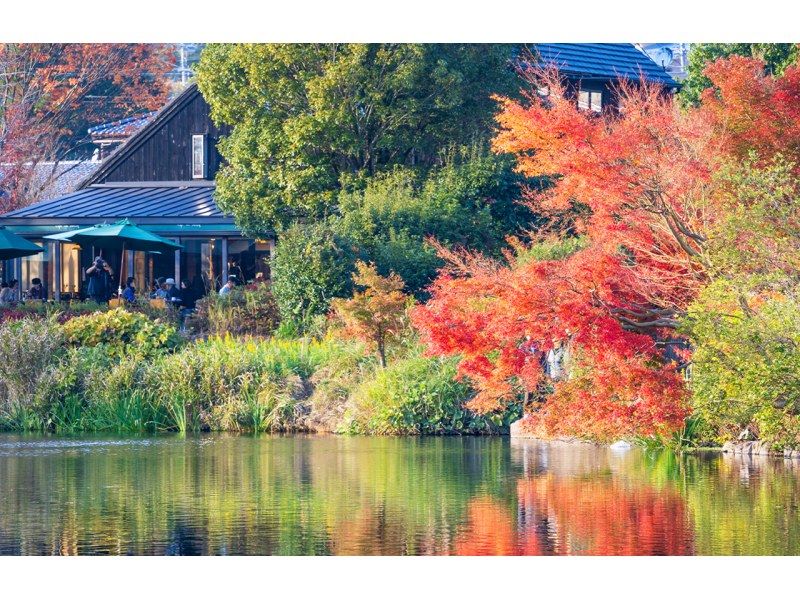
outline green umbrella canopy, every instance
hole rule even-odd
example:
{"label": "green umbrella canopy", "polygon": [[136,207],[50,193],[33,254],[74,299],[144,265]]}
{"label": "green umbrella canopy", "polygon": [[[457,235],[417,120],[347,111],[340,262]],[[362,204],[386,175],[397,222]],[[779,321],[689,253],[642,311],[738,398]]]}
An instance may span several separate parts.
{"label": "green umbrella canopy", "polygon": [[10,259],[32,255],[42,252],[43,248],[12,232],[0,226],[0,260]]}
{"label": "green umbrella canopy", "polygon": [[113,224],[103,224],[52,235],[44,238],[75,243],[84,246],[93,246],[99,249],[122,249],[140,251],[173,251],[181,249],[181,245],[146,230],[127,220],[122,220]]}

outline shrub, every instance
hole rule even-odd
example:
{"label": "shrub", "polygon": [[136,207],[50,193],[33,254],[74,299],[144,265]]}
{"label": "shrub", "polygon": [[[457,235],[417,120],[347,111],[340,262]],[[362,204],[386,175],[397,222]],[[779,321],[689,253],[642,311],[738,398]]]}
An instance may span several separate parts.
{"label": "shrub", "polygon": [[24,318],[54,318],[63,323],[76,316],[108,310],[108,305],[87,301],[77,301],[66,303],[45,302],[37,301],[29,301],[19,304],[12,309],[0,309],[0,322],[7,320],[18,320]]}
{"label": "shrub", "polygon": [[197,302],[197,312],[191,319],[193,331],[204,332],[219,336],[228,334],[237,335],[267,336],[276,330],[280,322],[278,307],[269,284],[264,282],[235,288],[226,296],[211,294]]}
{"label": "shrub", "polygon": [[[25,318],[20,320],[3,322],[0,326],[0,381],[4,391],[3,412],[4,418],[20,417],[20,412],[29,408],[35,403],[42,391],[48,387],[52,372],[51,368],[58,360],[63,348],[63,336],[57,324],[51,319],[39,319]],[[38,423],[33,427],[40,427]]]}
{"label": "shrub", "polygon": [[178,327],[180,321],[179,314],[179,310],[172,306],[166,305],[159,301],[160,305],[153,305],[149,298],[140,297],[133,303],[124,302],[121,307],[127,311],[138,313],[143,315],[153,321],[158,321]]}
{"label": "shrub", "polygon": [[375,266],[358,261],[356,265],[357,271],[353,276],[353,283],[364,290],[356,292],[351,299],[334,299],[332,303],[332,313],[343,325],[342,333],[348,337],[355,338],[366,343],[377,352],[381,366],[386,367],[386,352],[388,343],[398,342],[409,329],[407,310],[410,298],[402,292],[404,285],[402,279],[393,273],[386,277],[378,275]]}
{"label": "shrub", "polygon": [[109,355],[120,356],[133,352],[143,355],[176,348],[182,341],[174,325],[164,323],[158,320],[153,321],[143,314],[129,311],[121,307],[104,312],[99,312],[74,318],[65,323],[63,328],[66,339],[73,346],[93,347],[102,345]]}
{"label": "shrub", "polygon": [[290,322],[299,330],[304,332],[314,317],[327,313],[331,299],[338,297],[348,297],[353,289],[350,277],[354,267],[355,255],[349,241],[337,234],[330,223],[322,222],[308,225],[294,225],[280,235],[272,268],[273,281],[272,288],[282,320]]}
{"label": "shrub", "polygon": [[350,432],[382,435],[391,434],[446,434],[499,433],[509,420],[518,416],[509,412],[487,416],[478,416],[466,410],[463,405],[472,393],[469,386],[455,380],[456,368],[454,360],[413,356],[396,362],[376,372],[375,376],[367,379],[353,390],[345,418],[346,422],[342,429]]}
{"label": "shrub", "polygon": [[747,312],[741,308],[736,295],[726,283],[719,282],[710,286],[691,307],[685,327],[694,344],[691,386],[695,413],[706,421],[715,432],[718,443],[733,439],[746,428],[763,440],[793,446],[800,442],[800,304],[790,297],[777,295],[751,302]]}

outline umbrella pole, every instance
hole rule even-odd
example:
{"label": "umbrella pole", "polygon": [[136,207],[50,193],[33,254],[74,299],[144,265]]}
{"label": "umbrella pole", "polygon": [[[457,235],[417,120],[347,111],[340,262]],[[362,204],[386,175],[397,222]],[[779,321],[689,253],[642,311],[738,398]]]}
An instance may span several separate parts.
{"label": "umbrella pole", "polygon": [[122,287],[123,281],[123,274],[124,274],[123,270],[125,262],[125,242],[122,246],[120,268],[118,272],[119,278],[118,297],[121,301],[123,289]]}

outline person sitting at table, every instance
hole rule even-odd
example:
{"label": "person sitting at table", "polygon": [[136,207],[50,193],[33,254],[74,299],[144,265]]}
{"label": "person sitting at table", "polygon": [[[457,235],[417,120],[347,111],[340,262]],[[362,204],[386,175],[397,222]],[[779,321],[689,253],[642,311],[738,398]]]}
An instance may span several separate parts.
{"label": "person sitting at table", "polygon": [[236,275],[230,275],[226,283],[220,288],[219,292],[219,296],[225,296],[229,295],[235,286],[236,282]]}
{"label": "person sitting at table", "polygon": [[183,299],[181,294],[181,290],[177,287],[174,278],[167,278],[165,281],[166,293],[165,300],[170,304],[178,306],[181,304]]}
{"label": "person sitting at table", "polygon": [[43,286],[42,282],[40,278],[33,278],[31,282],[33,284],[28,291],[28,297],[32,300],[39,300],[43,301],[46,300],[45,290]]}
{"label": "person sitting at table", "polygon": [[124,291],[123,289],[122,298],[129,303],[136,303],[135,286],[135,281],[134,277],[128,277],[126,280],[126,285]]}
{"label": "person sitting at table", "polygon": [[0,285],[0,307],[11,307],[14,303],[14,297],[13,292],[8,282],[3,281]]}
{"label": "person sitting at table", "polygon": [[153,294],[152,292],[151,298],[157,298],[166,299],[167,295],[166,283],[166,279],[163,277],[158,277],[154,283],[155,288]]}

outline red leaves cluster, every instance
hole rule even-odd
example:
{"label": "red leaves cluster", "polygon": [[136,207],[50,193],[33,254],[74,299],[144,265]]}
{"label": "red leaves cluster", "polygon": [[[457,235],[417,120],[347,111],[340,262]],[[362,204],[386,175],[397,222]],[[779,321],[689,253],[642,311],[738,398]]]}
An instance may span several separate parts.
{"label": "red leaves cluster", "polygon": [[[529,192],[529,200],[538,212],[575,215],[571,225],[588,240],[585,248],[563,259],[538,261],[509,258],[507,264],[492,263],[480,257],[444,252],[450,264],[431,288],[432,299],[413,313],[414,322],[432,353],[461,356],[460,373],[473,381],[479,392],[470,406],[479,411],[495,410],[524,392],[540,393],[545,382],[554,389],[544,402],[537,403],[531,422],[550,434],[574,434],[601,437],[668,432],[678,427],[687,412],[683,379],[663,349],[684,310],[710,278],[704,250],[708,232],[725,207],[715,173],[726,164],[754,150],[766,161],[781,153],[791,159],[800,158],[800,71],[792,66],[781,80],[765,75],[759,60],[736,57],[710,65],[707,73],[713,84],[699,107],[682,112],[665,90],[646,82],[619,84],[619,108],[600,115],[579,110],[553,70],[530,73],[534,89],[548,88],[547,96],[531,91],[524,102],[502,99],[496,150],[516,154],[519,170],[529,176],[549,176],[553,182],[545,191]],[[546,352],[556,346],[569,347],[571,375],[559,380],[545,380],[542,367]]]}

